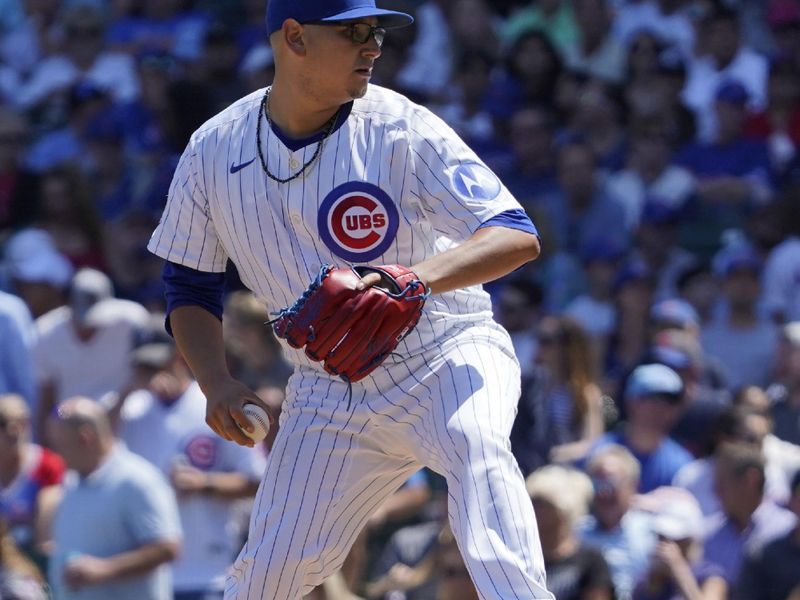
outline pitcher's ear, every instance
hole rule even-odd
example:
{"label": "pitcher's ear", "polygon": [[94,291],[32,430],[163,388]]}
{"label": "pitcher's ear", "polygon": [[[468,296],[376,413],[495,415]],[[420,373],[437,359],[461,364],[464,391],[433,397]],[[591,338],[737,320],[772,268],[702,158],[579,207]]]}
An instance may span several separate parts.
{"label": "pitcher's ear", "polygon": [[281,31],[284,42],[289,50],[299,55],[304,55],[306,51],[305,38],[305,30],[302,24],[294,19],[287,19],[284,23]]}

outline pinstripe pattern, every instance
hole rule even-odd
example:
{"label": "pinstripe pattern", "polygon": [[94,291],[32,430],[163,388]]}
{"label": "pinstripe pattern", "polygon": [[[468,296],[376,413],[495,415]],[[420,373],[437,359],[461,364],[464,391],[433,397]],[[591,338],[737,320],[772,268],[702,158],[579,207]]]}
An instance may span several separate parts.
{"label": "pinstripe pattern", "polygon": [[[489,296],[479,286],[431,296],[417,326],[379,370],[353,386],[353,410],[345,410],[346,385],[330,377],[300,351],[285,348],[296,369],[288,387],[286,406],[265,477],[256,497],[248,541],[232,569],[226,592],[227,600],[295,600],[340,567],[352,543],[375,508],[423,464],[447,477],[451,523],[469,570],[483,599],[548,599],[534,515],[507,441],[519,393],[519,370],[506,332],[492,321]],[[349,262],[414,264],[463,242],[487,219],[520,206],[501,184],[497,196],[489,200],[473,193],[471,178],[455,184],[456,171],[479,160],[440,118],[395,93],[372,85],[366,97],[355,101],[340,126],[326,139],[317,162],[302,177],[282,185],[268,179],[258,165],[255,130],[261,90],[239,101],[198,129],[179,162],[163,217],[149,244],[150,250],[165,259],[205,271],[222,272],[230,257],[244,282],[273,312],[294,302],[324,262],[342,266]],[[391,202],[398,212],[391,227],[373,226],[386,243],[347,246],[345,253],[337,243],[348,243],[327,211],[342,199],[339,188],[372,197],[379,212],[381,202]],[[316,146],[289,147],[274,130],[264,126],[260,144],[274,175],[286,178],[306,162]],[[350,239],[358,239],[355,216],[348,222]],[[359,262],[342,254],[366,255],[377,247],[377,253]]]}

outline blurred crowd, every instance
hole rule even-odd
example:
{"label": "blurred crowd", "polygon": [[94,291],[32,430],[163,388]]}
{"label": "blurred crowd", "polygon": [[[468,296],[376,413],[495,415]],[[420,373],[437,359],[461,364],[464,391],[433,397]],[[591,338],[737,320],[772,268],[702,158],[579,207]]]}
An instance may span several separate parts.
{"label": "blurred crowd", "polygon": [[[800,600],[800,24],[800,0],[388,0],[381,5],[414,13],[417,26],[388,32],[372,82],[399,90],[442,116],[501,178],[529,213],[541,233],[543,253],[537,261],[490,285],[496,317],[511,333],[523,372],[522,395],[511,441],[537,515],[549,585],[558,600]],[[273,435],[255,450],[217,438],[205,423],[203,394],[165,331],[161,262],[144,249],[162,211],[176,162],[194,128],[236,99],[271,82],[273,63],[264,25],[266,0],[0,0],[0,599],[195,600],[222,598],[224,575],[245,536],[248,516]],[[315,600],[469,600],[477,596],[447,523],[444,480],[421,470],[371,518],[340,572],[312,595]],[[231,372],[254,389],[278,415],[290,370],[267,326],[266,310],[229,268],[224,327]]]}

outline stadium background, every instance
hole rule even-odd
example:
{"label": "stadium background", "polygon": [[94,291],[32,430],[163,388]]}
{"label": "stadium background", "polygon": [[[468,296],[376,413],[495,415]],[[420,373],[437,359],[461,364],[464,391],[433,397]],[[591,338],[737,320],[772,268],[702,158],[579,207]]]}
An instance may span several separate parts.
{"label": "stadium background", "polygon": [[[603,433],[618,431],[628,423],[627,378],[636,365],[658,361],[680,374],[686,391],[669,435],[699,460],[714,454],[725,424],[757,414],[767,423],[759,441],[768,463],[784,473],[767,499],[789,505],[800,440],[800,172],[800,3],[794,0],[431,0],[382,3],[416,14],[417,26],[389,32],[372,83],[395,88],[444,117],[511,189],[541,230],[544,254],[534,263],[489,286],[498,318],[511,331],[524,372],[523,401],[513,443],[525,476],[551,462],[585,469],[584,458]],[[0,317],[18,332],[0,337],[0,393],[22,394],[30,408],[32,436],[45,445],[41,396],[59,383],[52,357],[66,350],[47,336],[54,309],[69,318],[80,312],[71,283],[79,269],[92,268],[108,275],[116,297],[142,305],[121,311],[131,336],[122,343],[131,361],[164,310],[159,261],[144,249],[160,215],[176,162],[193,129],[228,104],[272,80],[272,56],[265,39],[265,0],[0,0],[0,291]],[[229,269],[226,323],[231,369],[277,406],[288,371],[258,309]],[[363,595],[363,582],[378,577],[374,558],[391,546],[390,535],[403,526],[421,523],[438,534],[441,517],[441,480],[423,472],[359,542],[342,578]],[[118,406],[135,386],[133,361],[121,368],[110,359],[91,364],[91,370],[110,374],[101,387],[70,380],[70,390]],[[452,541],[435,535],[439,550],[427,589],[408,598],[446,597]],[[780,440],[780,462],[762,441]],[[588,493],[577,520],[594,506]],[[636,499],[636,511],[661,510]],[[246,503],[235,505],[240,523],[247,513]]]}

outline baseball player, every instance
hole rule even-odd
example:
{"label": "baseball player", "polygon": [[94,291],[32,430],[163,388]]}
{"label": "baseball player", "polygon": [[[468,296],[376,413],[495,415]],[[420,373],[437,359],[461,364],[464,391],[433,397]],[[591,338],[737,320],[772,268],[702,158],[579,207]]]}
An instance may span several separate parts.
{"label": "baseball player", "polygon": [[[272,86],[244,97],[200,127],[192,137],[178,165],[162,219],[148,247],[165,260],[169,326],[207,399],[207,422],[221,437],[249,445],[242,405],[262,401],[226,371],[221,330],[221,296],[227,259],[234,261],[242,279],[273,314],[308,297],[307,285],[319,275],[321,265],[404,265],[427,298],[418,323],[376,369],[362,379],[345,381],[301,349],[286,346],[286,355],[294,364],[274,446],[255,502],[248,538],[227,580],[226,600],[298,599],[339,569],[352,543],[373,511],[423,464],[447,477],[451,526],[481,599],[553,599],[547,588],[535,516],[508,441],[520,391],[519,368],[508,334],[492,320],[490,299],[479,284],[498,278],[539,255],[537,230],[502,183],[443,121],[399,94],[368,84],[385,35],[394,27],[412,23],[410,15],[376,8],[373,0],[270,0],[266,19],[277,72]],[[369,272],[360,282],[365,294],[382,276]]]}

